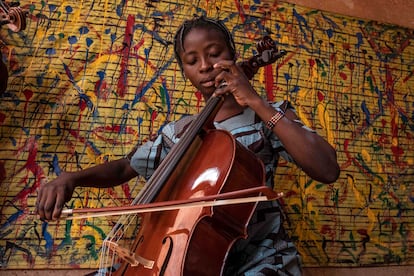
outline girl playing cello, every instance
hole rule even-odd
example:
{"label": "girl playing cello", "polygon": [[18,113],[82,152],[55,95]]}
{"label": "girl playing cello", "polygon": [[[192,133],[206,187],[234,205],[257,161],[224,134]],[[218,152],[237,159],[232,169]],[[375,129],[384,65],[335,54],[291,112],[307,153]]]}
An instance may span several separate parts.
{"label": "girl playing cello", "polygon": [[[274,174],[279,157],[295,163],[307,174],[315,180],[325,183],[332,183],[338,178],[339,172],[335,149],[314,131],[303,125],[290,105],[283,102],[270,103],[260,97],[250,83],[243,70],[236,62],[236,53],[234,41],[229,31],[220,21],[202,17],[197,17],[182,24],[175,35],[174,46],[177,61],[184,75],[203,96],[205,101],[214,96],[222,96],[224,100],[214,119],[214,126],[218,129],[226,129],[242,144],[255,153],[264,164],[267,185],[273,188]],[[51,220],[59,218],[66,201],[70,200],[76,187],[106,187],[99,183],[110,183],[114,186],[122,184],[139,175],[149,179],[160,163],[183,134],[187,123],[188,118],[174,122],[165,126],[157,138],[139,147],[124,158],[99,165],[82,171],[62,173],[59,177],[41,187],[37,202],[37,211],[42,219]],[[301,275],[300,258],[293,244],[283,229],[283,215],[277,200],[258,204],[248,227],[248,238],[237,241],[229,252],[223,274],[228,275]]]}

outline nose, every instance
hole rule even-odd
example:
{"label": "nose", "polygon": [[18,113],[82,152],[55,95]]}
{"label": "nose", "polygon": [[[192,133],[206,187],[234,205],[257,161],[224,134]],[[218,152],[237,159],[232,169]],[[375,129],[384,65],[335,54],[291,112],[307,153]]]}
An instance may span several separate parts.
{"label": "nose", "polygon": [[209,57],[207,55],[205,58],[204,56],[201,60],[200,72],[207,72],[213,69],[213,63]]}

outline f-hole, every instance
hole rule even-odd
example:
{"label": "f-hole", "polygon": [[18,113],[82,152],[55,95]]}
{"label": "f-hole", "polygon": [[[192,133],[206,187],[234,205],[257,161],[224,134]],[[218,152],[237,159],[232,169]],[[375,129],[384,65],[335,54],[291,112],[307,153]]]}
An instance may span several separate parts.
{"label": "f-hole", "polygon": [[169,261],[170,260],[173,248],[173,241],[171,237],[169,236],[168,236],[163,239],[162,243],[165,244],[169,241],[169,246],[168,251],[162,266],[160,272],[160,276],[163,276],[167,268]]}

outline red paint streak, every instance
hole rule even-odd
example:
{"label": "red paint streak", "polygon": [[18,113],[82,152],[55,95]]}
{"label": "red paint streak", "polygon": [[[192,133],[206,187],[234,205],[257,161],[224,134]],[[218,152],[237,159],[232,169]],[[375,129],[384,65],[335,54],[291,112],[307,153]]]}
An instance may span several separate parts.
{"label": "red paint streak", "polygon": [[368,236],[368,233],[366,229],[359,229],[358,228],[357,233],[364,236]]}
{"label": "red paint streak", "polygon": [[344,142],[344,152],[346,156],[347,161],[345,162],[347,163],[345,163],[343,168],[350,166],[353,160],[353,158],[349,152],[348,150],[350,141],[349,139],[345,139]]}
{"label": "red paint streak", "polygon": [[400,158],[404,155],[404,151],[401,147],[397,146],[391,146],[391,150],[395,158],[395,160],[396,164],[401,165],[403,165],[400,160]]}
{"label": "red paint streak", "polygon": [[135,21],[135,19],[133,15],[128,15],[123,44],[122,57],[120,67],[120,77],[118,81],[117,88],[117,93],[120,97],[124,97],[126,93],[126,89],[128,85],[128,67],[129,55],[133,38],[133,29]]}
{"label": "red paint streak", "polygon": [[26,100],[24,107],[24,114],[28,113],[27,112],[27,108],[31,98],[32,98],[34,93],[33,92],[32,90],[27,89],[26,88],[23,92],[24,95]]}
{"label": "red paint streak", "polygon": [[236,6],[236,8],[237,10],[242,23],[244,23],[246,19],[244,12],[242,12],[242,8],[240,4],[240,1],[235,0],[234,2]]}
{"label": "red paint streak", "polygon": [[[85,143],[86,139],[81,137],[79,134],[79,131],[78,130],[68,129],[68,131],[71,135],[71,136],[75,138],[79,141],[83,143],[84,141]],[[68,124],[67,127],[69,127]]]}
{"label": "red paint streak", "polygon": [[197,97],[197,101],[196,108],[197,106],[197,111],[198,113],[201,109],[202,99],[202,93],[200,91],[196,91],[195,93],[196,99]]}
{"label": "red paint streak", "polygon": [[344,50],[350,51],[350,47],[351,48],[349,43],[343,43],[342,45]]}
{"label": "red paint streak", "polygon": [[87,107],[87,102],[83,99],[81,98],[79,102],[79,107],[81,111],[84,111]]}
{"label": "red paint streak", "polygon": [[108,133],[109,131],[109,134],[113,133],[120,134],[118,133],[136,135],[137,133],[133,128],[129,127],[124,128],[124,129],[119,125],[115,126],[110,126],[100,127],[93,129],[93,132],[96,137],[104,141],[114,145],[117,145],[124,144],[122,145],[131,144],[131,141],[127,141],[121,142],[115,139],[111,139],[107,138],[103,135],[100,133]]}
{"label": "red paint streak", "polygon": [[110,92],[109,94],[107,82],[104,80],[99,80],[95,82],[94,92],[96,96],[100,99],[104,99],[105,101],[108,99]]}
{"label": "red paint streak", "polygon": [[[107,191],[111,198],[118,200],[123,205],[129,205],[131,202],[131,193],[127,184],[128,183],[125,183],[121,185],[122,190],[124,195],[123,196],[118,194],[114,188],[108,188]],[[85,205],[86,207],[86,204]]]}
{"label": "red paint streak", "polygon": [[309,63],[311,70],[315,65],[316,63],[314,59],[308,59],[308,63]]}
{"label": "red paint streak", "polygon": [[5,114],[0,112],[0,123],[3,124],[6,118],[6,115]]}
{"label": "red paint streak", "polygon": [[155,109],[151,114],[151,123],[155,121],[158,114],[158,113]]}
{"label": "red paint streak", "polygon": [[341,72],[340,71],[339,76],[344,80],[346,80],[347,79],[347,75],[345,73]]}
{"label": "red paint streak", "polygon": [[323,225],[320,231],[322,234],[327,234],[331,232],[332,232],[332,230],[329,225]]}
{"label": "red paint streak", "polygon": [[379,138],[378,140],[378,144],[383,148],[385,148],[388,144],[389,146],[390,142],[386,134],[382,133]]}
{"label": "red paint streak", "polygon": [[414,70],[412,71],[408,74],[408,76],[403,79],[403,83],[406,83],[414,74]]}
{"label": "red paint streak", "polygon": [[337,61],[337,57],[336,53],[332,53],[330,57],[330,60],[334,63],[338,62]]}
{"label": "red paint streak", "polygon": [[28,151],[28,157],[25,165],[20,168],[15,174],[18,174],[24,170],[28,171],[27,172],[26,176],[20,181],[18,185],[27,182],[28,177],[28,173],[31,172],[35,177],[35,181],[31,187],[26,187],[22,190],[14,197],[13,202],[18,200],[22,202],[23,209],[27,207],[27,199],[29,195],[35,193],[38,188],[39,188],[41,180],[44,178],[44,173],[42,167],[36,163],[38,148],[37,141],[35,137],[30,137],[27,141],[24,146],[17,150],[19,154],[24,151]]}
{"label": "red paint streak", "polygon": [[156,119],[158,115],[158,112],[155,110],[154,109],[151,113],[150,126],[150,136],[154,135],[154,130],[153,126],[154,122]]}
{"label": "red paint streak", "polygon": [[98,127],[93,130],[94,133],[105,131],[109,131],[113,133],[121,133],[121,129],[123,133],[132,134],[136,134],[136,131],[131,127],[125,127],[125,128],[120,125],[116,125],[112,126]]}
{"label": "red paint streak", "polygon": [[[399,128],[397,123],[398,119],[398,111],[394,107],[395,100],[394,93],[394,86],[395,82],[393,76],[392,69],[386,64],[386,90],[388,101],[390,105],[391,128],[391,134],[393,143],[398,140],[399,134]],[[400,166],[405,164],[400,160],[404,153],[404,151],[401,147],[391,145],[391,149],[395,159],[396,164]]]}
{"label": "red paint streak", "polygon": [[271,102],[275,101],[274,100],[273,90],[274,86],[273,68],[272,65],[268,65],[264,67],[265,71],[265,87],[267,95],[267,99]]}
{"label": "red paint streak", "polygon": [[[135,58],[140,60],[146,62],[146,66],[147,65],[155,71],[157,70],[157,68],[151,61],[146,59],[146,57],[139,56],[137,52],[137,51],[141,45],[142,46],[144,41],[142,39],[134,48],[135,53],[131,52],[129,54],[129,58]],[[74,74],[70,76],[71,82],[67,82],[65,86],[60,90],[60,94],[58,95],[64,95],[69,88],[69,87],[73,85],[72,82],[75,78],[76,79],[80,72],[83,72],[84,68],[83,66],[79,66],[76,71],[69,71],[65,72],[68,74],[68,72],[72,74]],[[111,54],[111,55],[118,54],[116,55],[121,55],[124,51],[126,49],[117,47],[114,51],[112,48],[99,54],[99,56]],[[70,58],[72,60],[76,54],[76,50],[81,46],[77,46],[76,48],[75,46],[75,52],[72,48]],[[137,87],[137,95],[140,91],[140,87]],[[72,64],[67,65],[72,67]],[[98,58],[98,56],[95,57]]]}
{"label": "red paint streak", "polygon": [[387,121],[384,119],[382,119],[381,122],[382,127],[385,128],[387,124]]}
{"label": "red paint streak", "polygon": [[319,92],[318,90],[317,95],[319,102],[323,102],[325,98],[324,94],[320,91]]}
{"label": "red paint streak", "polygon": [[124,183],[126,184],[121,185],[121,187],[125,196],[125,198],[129,199],[133,198],[132,197],[128,183]]}
{"label": "red paint streak", "polygon": [[32,90],[26,89],[23,91],[24,96],[25,94],[26,101],[28,101],[32,98],[33,94],[34,94]]}
{"label": "red paint streak", "polygon": [[5,168],[4,163],[2,160],[0,163],[0,185],[6,178],[7,174]]}
{"label": "red paint streak", "polygon": [[141,39],[133,48],[135,52],[136,53],[137,53],[140,47],[144,44],[145,40],[143,39]]}

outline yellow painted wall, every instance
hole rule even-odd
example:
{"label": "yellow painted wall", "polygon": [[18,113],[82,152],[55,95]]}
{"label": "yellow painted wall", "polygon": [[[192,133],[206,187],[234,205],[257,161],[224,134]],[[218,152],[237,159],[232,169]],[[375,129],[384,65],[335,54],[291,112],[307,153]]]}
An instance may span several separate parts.
{"label": "yellow painted wall", "polygon": [[[296,167],[282,163],[276,178],[277,185],[286,195],[283,200],[289,218],[287,226],[303,257],[305,266],[413,264],[413,230],[414,170],[413,131],[414,127],[413,74],[414,59],[413,30],[306,8],[285,3],[274,4],[258,1],[199,1],[197,5],[183,1],[116,1],[86,1],[21,1],[21,6],[28,10],[27,28],[16,34],[3,25],[0,31],[1,52],[10,74],[8,90],[0,99],[0,256],[1,266],[9,269],[46,268],[92,268],[98,265],[100,245],[116,219],[109,218],[43,223],[26,212],[34,209],[37,188],[43,181],[54,178],[63,170],[74,171],[120,157],[129,152],[135,144],[143,142],[156,133],[166,122],[197,111],[202,107],[197,94],[183,79],[173,58],[172,39],[177,26],[186,18],[196,13],[223,18],[237,40],[240,59],[249,58],[254,52],[255,41],[269,33],[288,54],[272,66],[271,74],[265,75],[262,69],[253,81],[259,93],[270,99],[289,99],[297,109],[303,121],[323,135],[337,150],[342,172],[339,180],[331,185],[323,185],[308,178]],[[78,189],[68,207],[96,207],[128,204],[136,195],[140,186],[140,181],[132,181],[127,185],[110,189]]]}

